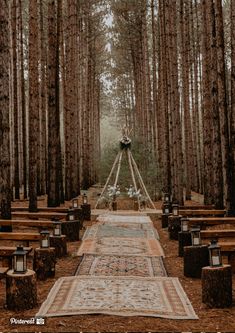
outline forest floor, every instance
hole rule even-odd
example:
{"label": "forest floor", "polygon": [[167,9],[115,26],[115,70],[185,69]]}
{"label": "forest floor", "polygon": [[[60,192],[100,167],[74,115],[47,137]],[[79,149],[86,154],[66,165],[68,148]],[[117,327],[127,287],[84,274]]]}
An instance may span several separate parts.
{"label": "forest floor", "polygon": [[[221,309],[209,309],[201,302],[201,280],[183,277],[183,259],[178,257],[178,249],[177,242],[168,239],[168,231],[161,228],[161,222],[159,218],[154,224],[160,235],[160,240],[166,256],[164,261],[167,272],[170,277],[178,277],[200,320],[174,320],[139,316],[135,317],[128,317],[105,315],[82,315],[51,318],[47,318],[44,326],[24,325],[10,325],[10,318],[25,319],[29,319],[35,316],[44,300],[57,279],[61,277],[73,275],[79,263],[79,258],[74,255],[81,242],[72,242],[68,243],[68,254],[66,257],[59,259],[56,265],[56,277],[43,281],[38,281],[37,285],[38,295],[38,307],[34,309],[21,312],[16,312],[8,311],[5,307],[5,280],[0,280],[0,333],[3,332],[235,332],[235,275],[233,275],[233,286],[234,303],[231,308]],[[90,198],[93,207],[95,197],[91,194]],[[156,202],[156,208],[161,208],[161,201]],[[45,201],[41,200],[40,206],[45,205]],[[196,201],[189,201],[188,204],[196,204]],[[87,221],[84,225],[92,224]],[[69,207],[69,202],[65,204]],[[24,204],[20,201],[19,205]],[[32,257],[30,261],[32,266]]]}

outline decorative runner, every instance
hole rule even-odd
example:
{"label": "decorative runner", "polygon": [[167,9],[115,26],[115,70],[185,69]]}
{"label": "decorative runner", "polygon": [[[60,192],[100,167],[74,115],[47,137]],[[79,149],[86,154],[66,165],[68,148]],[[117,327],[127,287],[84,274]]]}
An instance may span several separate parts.
{"label": "decorative runner", "polygon": [[129,222],[122,222],[107,221],[103,222],[97,222],[98,225],[103,225],[116,226],[129,229],[133,229],[140,230],[140,229],[144,230],[155,229],[153,223],[151,222],[147,223]]}
{"label": "decorative runner", "polygon": [[101,275],[110,276],[140,276],[144,277],[159,276],[167,276],[162,259],[161,257],[134,256],[100,255],[85,254],[81,262],[76,271],[75,275],[92,275],[97,276]]}
{"label": "decorative runner", "polygon": [[97,219],[98,221],[105,222],[128,222],[145,223],[151,223],[151,221],[150,217],[144,215],[140,216],[132,216],[118,215],[114,215],[108,214],[106,215],[100,215]]}
{"label": "decorative runner", "polygon": [[85,232],[83,236],[82,240],[99,238],[108,237],[120,237],[137,238],[158,239],[159,239],[158,233],[153,228],[149,228],[145,230],[141,229],[133,229],[125,228],[120,226],[104,225],[97,224],[90,227],[88,227]]}
{"label": "decorative runner", "polygon": [[77,253],[78,257],[85,253],[96,254],[128,255],[156,256],[163,256],[164,258],[164,253],[162,247],[157,239],[127,238],[120,238],[108,237],[110,238],[96,239],[87,239],[83,241]]}
{"label": "decorative runner", "polygon": [[36,316],[41,317],[49,317],[73,315],[102,313],[105,314],[125,316],[149,316],[173,319],[198,319],[192,307],[177,278],[151,277],[153,278],[129,277],[105,277],[76,276],[74,277],[65,277],[58,279],[50,292],[46,300],[42,305]]}

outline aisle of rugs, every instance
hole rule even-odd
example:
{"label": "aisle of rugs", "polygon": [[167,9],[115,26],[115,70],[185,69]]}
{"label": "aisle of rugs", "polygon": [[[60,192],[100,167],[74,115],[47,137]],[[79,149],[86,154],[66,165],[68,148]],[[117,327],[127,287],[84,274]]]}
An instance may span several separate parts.
{"label": "aisle of rugs", "polygon": [[108,213],[99,216],[95,224],[87,228],[82,239],[82,243],[77,252],[77,256],[83,256],[74,276],[64,277],[57,280],[36,316],[49,317],[85,314],[106,314],[124,316],[148,316],[172,319],[198,319],[190,302],[177,277],[168,277],[164,265],[164,253],[160,243],[158,234],[150,218],[143,214],[128,216]]}

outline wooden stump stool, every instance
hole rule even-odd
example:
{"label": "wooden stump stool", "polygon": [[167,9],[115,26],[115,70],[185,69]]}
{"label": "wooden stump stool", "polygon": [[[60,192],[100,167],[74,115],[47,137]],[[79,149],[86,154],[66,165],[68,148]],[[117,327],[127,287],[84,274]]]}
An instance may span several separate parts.
{"label": "wooden stump stool", "polygon": [[223,308],[228,307],[232,305],[232,270],[230,265],[224,265],[219,267],[210,267],[210,266],[202,268],[202,302],[211,308]]}
{"label": "wooden stump stool", "polygon": [[79,240],[79,233],[81,228],[81,224],[80,221],[76,220],[72,221],[70,221],[62,222],[61,226],[61,230],[63,235],[66,235],[68,241],[75,241]]}
{"label": "wooden stump stool", "polygon": [[169,216],[168,219],[168,226],[169,238],[172,240],[178,240],[178,234],[181,230],[181,217],[183,216]]}
{"label": "wooden stump stool", "polygon": [[168,226],[168,220],[169,214],[162,214],[161,218],[162,224],[162,228],[167,228]]}
{"label": "wooden stump stool", "polygon": [[208,246],[206,245],[200,245],[198,246],[188,246],[184,247],[184,276],[189,277],[197,278],[201,278],[201,274],[202,268],[209,265],[209,255]]}
{"label": "wooden stump stool", "polygon": [[17,274],[13,273],[13,270],[8,270],[6,277],[6,302],[8,310],[25,310],[34,308],[37,304],[37,292],[36,277],[36,273],[31,270],[27,270],[26,274]]}
{"label": "wooden stump stool", "polygon": [[179,257],[183,257],[184,255],[184,247],[187,246],[191,246],[192,244],[191,237],[191,233],[189,232],[184,232],[180,231],[178,234],[178,255]]}
{"label": "wooden stump stool", "polygon": [[67,247],[66,236],[64,235],[60,235],[62,236],[50,236],[50,245],[55,248],[55,251],[56,257],[62,257],[66,255],[67,255]]}
{"label": "wooden stump stool", "polygon": [[49,277],[54,277],[55,275],[55,271],[56,257],[55,248],[51,247],[49,248],[36,248],[34,251],[34,255],[33,268],[36,273],[39,280],[45,280]]}
{"label": "wooden stump stool", "polygon": [[90,221],[91,219],[91,205],[89,204],[85,204],[81,205],[81,207],[83,212],[83,216],[84,220]]}

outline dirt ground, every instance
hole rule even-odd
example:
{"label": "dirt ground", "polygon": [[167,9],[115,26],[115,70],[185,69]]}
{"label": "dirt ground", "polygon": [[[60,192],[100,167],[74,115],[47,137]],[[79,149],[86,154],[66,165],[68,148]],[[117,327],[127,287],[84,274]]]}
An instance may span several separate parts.
{"label": "dirt ground", "polygon": [[[3,332],[235,332],[235,274],[233,277],[233,290],[234,302],[233,307],[224,309],[208,309],[201,301],[201,280],[187,278],[183,276],[183,259],[177,256],[178,250],[177,242],[169,240],[167,231],[162,229],[160,220],[156,220],[154,224],[158,231],[160,236],[160,240],[166,256],[164,260],[166,269],[169,276],[178,277],[194,308],[194,309],[200,320],[171,320],[158,318],[144,317],[127,317],[104,315],[82,315],[52,318],[47,318],[45,326],[23,325],[10,325],[10,318],[25,319],[33,318],[43,302],[46,298],[49,291],[56,280],[60,277],[73,275],[80,259],[74,255],[79,246],[80,242],[76,242],[68,243],[68,254],[66,258],[58,259],[56,266],[56,274],[55,278],[44,281],[38,281],[37,285],[38,295],[38,307],[32,310],[17,312],[8,311],[5,307],[5,280],[0,280],[0,333]],[[156,203],[157,208],[161,207],[161,202]],[[29,262],[32,264],[32,257]],[[86,221],[86,226],[90,223]],[[43,205],[44,201],[39,204]]]}

